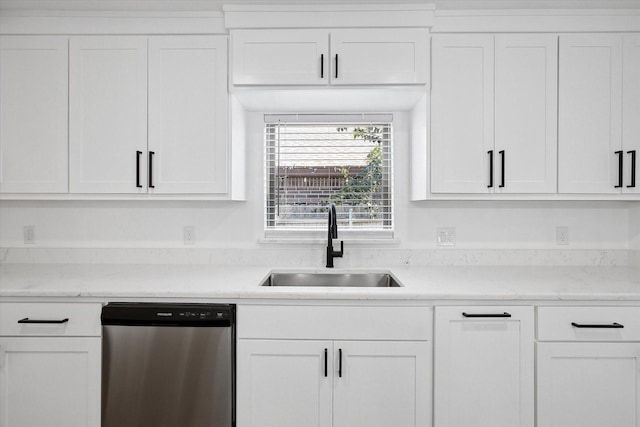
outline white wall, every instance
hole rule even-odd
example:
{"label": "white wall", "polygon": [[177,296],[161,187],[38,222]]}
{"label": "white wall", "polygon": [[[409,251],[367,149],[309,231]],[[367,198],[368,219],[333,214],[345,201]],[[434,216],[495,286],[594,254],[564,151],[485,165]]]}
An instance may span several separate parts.
{"label": "white wall", "polygon": [[640,206],[636,204],[634,207],[629,210],[630,234],[630,249],[640,251]]}
{"label": "white wall", "polygon": [[[250,248],[265,247],[257,242],[262,236],[263,195],[262,154],[262,114],[250,113],[247,149],[247,168],[249,172],[246,202],[204,202],[120,201],[2,201],[0,208],[0,247],[77,247],[170,248],[193,247],[183,245],[183,225],[196,226],[196,247],[232,248]],[[409,202],[408,137],[407,113],[394,113],[396,236],[400,249],[435,248],[436,227],[457,227],[457,249],[640,249],[640,204],[616,202]],[[570,246],[555,246],[555,226],[569,226]],[[23,225],[35,225],[35,245],[23,245]]]}

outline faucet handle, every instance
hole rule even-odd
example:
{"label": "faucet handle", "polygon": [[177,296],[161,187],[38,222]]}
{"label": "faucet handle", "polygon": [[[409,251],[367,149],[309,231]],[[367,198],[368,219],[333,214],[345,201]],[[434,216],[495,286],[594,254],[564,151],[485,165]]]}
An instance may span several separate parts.
{"label": "faucet handle", "polygon": [[342,257],[344,252],[344,247],[343,243],[344,243],[341,239],[340,244],[340,251],[334,251],[334,256],[337,257]]}

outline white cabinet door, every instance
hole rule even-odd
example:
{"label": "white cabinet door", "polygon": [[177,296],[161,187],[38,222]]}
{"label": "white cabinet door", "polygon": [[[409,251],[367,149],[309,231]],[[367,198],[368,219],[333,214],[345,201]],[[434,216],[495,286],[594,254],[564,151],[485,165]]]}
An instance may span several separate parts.
{"label": "white cabinet door", "polygon": [[68,39],[63,37],[1,36],[0,44],[0,193],[66,193],[68,189],[68,117]]}
{"label": "white cabinet door", "polygon": [[640,343],[537,343],[537,427],[640,427]]}
{"label": "white cabinet door", "polygon": [[335,356],[334,369],[334,427],[425,427],[431,425],[430,397],[430,346],[428,342],[336,341],[334,345]]}
{"label": "white cabinet door", "polygon": [[559,73],[559,193],[620,193],[621,189],[619,181],[619,159],[621,154],[622,98],[622,35],[593,34],[589,35],[560,35]]}
{"label": "white cabinet door", "polygon": [[331,31],[331,70],[330,77],[332,85],[387,84],[426,84],[428,74],[428,37],[426,29],[346,29]]}
{"label": "white cabinet door", "polygon": [[67,427],[100,427],[101,342],[99,337],[92,338],[40,337],[27,338],[0,337],[0,427],[31,427],[38,426]]}
{"label": "white cabinet door", "polygon": [[625,35],[623,41],[623,113],[622,148],[626,159],[624,163],[623,193],[640,193],[640,78],[640,35]]}
{"label": "white cabinet door", "polygon": [[243,427],[332,427],[332,404],[333,370],[332,355],[333,343],[328,341],[283,340],[238,340],[237,349],[237,425]]}
{"label": "white cabinet door", "polygon": [[151,183],[149,193],[223,193],[227,191],[228,160],[227,121],[228,97],[227,92],[227,43],[225,37],[199,37],[178,36],[174,37],[152,37],[149,41],[149,163]]}
{"label": "white cabinet door", "polygon": [[69,92],[70,118],[69,122],[70,140],[70,193],[147,193],[147,41],[146,37],[126,36],[118,37],[88,36],[84,37],[72,37],[70,41],[70,85]]}
{"label": "white cabinet door", "polygon": [[330,68],[328,43],[329,39],[327,30],[240,30],[232,32],[232,71],[234,85],[326,85],[329,80],[329,72]]}
{"label": "white cabinet door", "polygon": [[434,424],[439,427],[532,427],[534,423],[534,320],[533,307],[477,307],[436,307],[435,316],[434,389]]}
{"label": "white cabinet door", "polygon": [[497,193],[555,193],[557,178],[557,35],[515,35],[495,35],[495,151],[497,155],[494,169]]}
{"label": "white cabinet door", "polygon": [[494,40],[492,35],[433,35],[432,40],[431,151],[431,193],[492,193],[490,173],[490,156],[493,155],[495,162],[493,125],[494,121],[493,101],[494,91]]}

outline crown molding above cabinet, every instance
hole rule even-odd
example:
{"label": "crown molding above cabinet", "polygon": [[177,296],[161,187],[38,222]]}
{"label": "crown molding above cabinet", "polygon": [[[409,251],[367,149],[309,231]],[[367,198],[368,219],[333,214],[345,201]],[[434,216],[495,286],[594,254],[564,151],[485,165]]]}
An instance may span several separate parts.
{"label": "crown molding above cabinet", "polygon": [[432,27],[434,20],[434,4],[400,3],[374,4],[328,4],[306,5],[224,5],[223,10],[225,18],[225,24],[228,29],[294,28],[373,28]]}
{"label": "crown molding above cabinet", "polygon": [[7,35],[67,35],[140,34],[149,35],[160,34],[164,35],[181,34],[226,34],[223,12],[214,11],[195,12],[181,11],[99,11],[30,10],[2,10],[0,17],[0,34]]}

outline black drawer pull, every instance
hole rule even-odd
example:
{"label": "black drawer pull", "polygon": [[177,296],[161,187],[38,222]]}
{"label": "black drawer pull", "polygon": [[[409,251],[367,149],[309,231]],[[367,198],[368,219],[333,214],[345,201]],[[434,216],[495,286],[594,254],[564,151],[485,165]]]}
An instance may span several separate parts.
{"label": "black drawer pull", "polygon": [[501,157],[501,182],[499,186],[499,188],[504,188],[505,186],[505,152],[506,151],[502,150],[498,152]]}
{"label": "black drawer pull", "polygon": [[611,324],[581,324],[574,322],[570,323],[573,327],[580,328],[590,328],[609,329],[620,328],[624,328],[624,325],[615,322]]}
{"label": "black drawer pull", "polygon": [[324,376],[327,377],[328,375],[328,350],[326,347],[324,350]]}
{"label": "black drawer pull", "polygon": [[152,151],[149,151],[148,166],[148,187],[151,188],[156,188],[153,184],[153,157],[156,153]]}
{"label": "black drawer pull", "polygon": [[17,323],[22,324],[63,324],[68,322],[69,320],[70,319],[66,318],[58,320],[40,320],[34,319],[24,318],[20,320],[19,319]]}
{"label": "black drawer pull", "polygon": [[142,155],[142,151],[136,151],[136,187],[138,188],[142,188],[142,186],[140,183],[140,156]]}
{"label": "black drawer pull", "polygon": [[623,185],[623,151],[616,151],[615,153],[618,157],[618,185],[614,186],[614,188],[621,188]]}
{"label": "black drawer pull", "polygon": [[339,377],[342,377],[342,349],[339,349],[339,367],[338,374],[339,372]]}
{"label": "black drawer pull", "polygon": [[627,188],[635,188],[636,186],[636,150],[631,150],[626,153],[631,155],[631,181],[630,185],[627,185]]}
{"label": "black drawer pull", "polygon": [[321,54],[321,79],[324,79],[324,54]]}
{"label": "black drawer pull", "polygon": [[339,78],[338,77],[338,54],[336,54],[335,57],[335,79]]}
{"label": "black drawer pull", "polygon": [[510,318],[511,314],[506,312],[502,313],[488,314],[472,314],[464,312],[461,314],[466,318]]}
{"label": "black drawer pull", "polygon": [[493,173],[494,159],[494,150],[490,150],[486,153],[489,154],[489,184],[486,188],[492,188],[494,184],[493,183],[493,177],[494,171]]}

